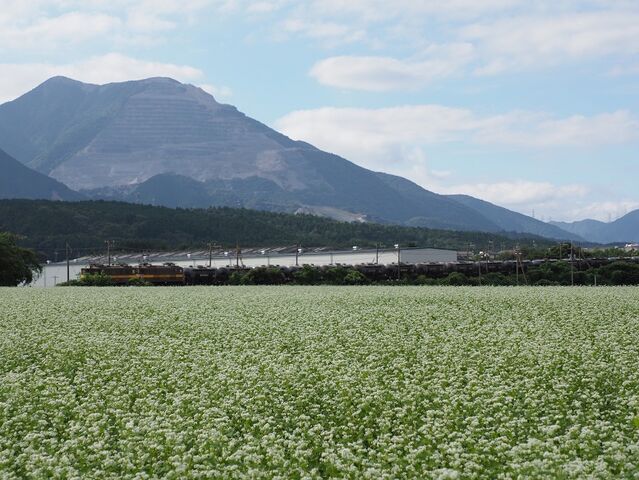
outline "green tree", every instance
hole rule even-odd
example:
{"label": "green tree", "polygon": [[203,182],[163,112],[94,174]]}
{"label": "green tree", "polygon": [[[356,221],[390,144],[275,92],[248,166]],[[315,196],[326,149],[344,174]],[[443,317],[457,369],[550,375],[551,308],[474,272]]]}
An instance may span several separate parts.
{"label": "green tree", "polygon": [[293,275],[295,280],[298,284],[307,285],[312,285],[319,284],[322,279],[321,272],[316,268],[310,265],[304,265],[300,270],[296,271]]}
{"label": "green tree", "polygon": [[0,286],[16,286],[23,283],[27,284],[32,282],[34,272],[41,272],[42,268],[38,261],[37,255],[31,250],[18,246],[17,243],[18,238],[12,234],[4,232],[0,232]]}
{"label": "green tree", "polygon": [[343,283],[349,285],[362,285],[368,283],[367,277],[357,270],[351,269],[348,273],[344,278]]}
{"label": "green tree", "polygon": [[258,267],[250,270],[243,278],[243,283],[254,285],[274,285],[286,283],[286,277],[281,269],[273,267]]}

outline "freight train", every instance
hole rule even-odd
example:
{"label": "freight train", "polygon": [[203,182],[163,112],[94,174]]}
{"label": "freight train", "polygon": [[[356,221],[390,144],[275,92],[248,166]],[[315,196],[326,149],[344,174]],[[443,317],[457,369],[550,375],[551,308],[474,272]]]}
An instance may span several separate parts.
{"label": "freight train", "polygon": [[[146,263],[135,266],[123,264],[113,265],[105,265],[95,264],[81,270],[80,280],[85,279],[90,275],[108,275],[116,285],[125,285],[137,280],[156,285],[223,285],[228,283],[234,273],[246,273],[252,269],[248,267],[181,267],[172,263],[165,263],[159,266]],[[378,264],[343,265],[340,266],[354,269],[366,276],[371,281],[386,281],[409,277],[416,277],[421,275],[432,278],[442,278],[453,272],[458,272],[470,276],[477,276],[481,268],[481,274],[492,273],[514,274],[517,270],[517,261],[505,261],[399,264],[382,265]],[[601,267],[619,259],[583,259],[574,261],[575,270],[583,270],[592,267]],[[293,281],[295,272],[304,267],[292,266],[271,266],[270,268],[278,269],[286,282]],[[557,262],[557,260],[524,260],[519,263],[519,272],[525,272],[532,266],[537,266],[547,263]],[[337,265],[315,266],[321,272],[327,271]],[[639,262],[637,258],[627,261]]]}

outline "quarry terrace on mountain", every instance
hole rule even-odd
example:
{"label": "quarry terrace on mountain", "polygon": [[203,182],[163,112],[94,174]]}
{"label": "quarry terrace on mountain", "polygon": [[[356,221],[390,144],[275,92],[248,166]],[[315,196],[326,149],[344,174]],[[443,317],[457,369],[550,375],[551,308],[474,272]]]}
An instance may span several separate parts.
{"label": "quarry terrace on mountain", "polygon": [[[404,178],[363,168],[337,155],[322,151],[307,143],[293,140],[246,116],[232,106],[219,103],[202,89],[167,78],[156,78],[103,85],[86,84],[64,77],[54,77],[17,99],[0,105],[0,147],[6,152],[1,155],[2,162],[12,165],[10,186],[2,186],[1,198],[104,199],[176,207],[232,206],[281,212],[314,214],[346,221],[364,221],[443,229],[491,232],[516,232],[572,241],[637,241],[636,230],[624,230],[620,236],[590,235],[590,231],[563,224],[550,224],[466,195],[441,195],[427,190]],[[18,184],[27,186],[20,194],[10,190]],[[18,161],[30,170],[18,167]]]}

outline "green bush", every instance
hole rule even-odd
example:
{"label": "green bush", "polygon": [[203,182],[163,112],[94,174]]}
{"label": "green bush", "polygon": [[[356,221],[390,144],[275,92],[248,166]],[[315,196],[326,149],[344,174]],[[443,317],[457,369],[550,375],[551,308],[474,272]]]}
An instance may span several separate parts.
{"label": "green bush", "polygon": [[242,280],[242,284],[259,285],[278,285],[286,282],[286,277],[284,273],[281,269],[274,267],[258,267],[252,269],[243,276]]}
{"label": "green bush", "polygon": [[496,273],[492,272],[482,276],[482,285],[504,286],[508,286],[514,284],[508,277],[501,273]]}
{"label": "green bush", "polygon": [[367,277],[357,270],[351,269],[348,273],[344,278],[344,284],[349,285],[362,285],[368,283]]}
{"label": "green bush", "polygon": [[245,275],[243,272],[239,271],[235,271],[230,275],[228,279],[228,283],[231,285],[244,285],[246,284]]}
{"label": "green bush", "polygon": [[325,270],[323,276],[324,282],[331,285],[340,285],[344,284],[344,278],[349,274],[350,269],[342,266],[333,266]]}
{"label": "green bush", "polygon": [[477,284],[474,279],[468,278],[465,274],[457,272],[452,272],[445,278],[441,282],[442,285],[456,286],[471,285]]}
{"label": "green bush", "polygon": [[314,285],[320,283],[322,279],[321,273],[319,269],[310,265],[304,265],[301,269],[294,273],[294,278],[297,283],[304,285]]}
{"label": "green bush", "polygon": [[86,275],[81,279],[76,279],[65,282],[58,283],[55,287],[72,287],[99,286],[114,286],[115,284],[110,276],[103,274],[89,274],[91,275]]}
{"label": "green bush", "polygon": [[82,286],[111,286],[115,285],[115,284],[111,276],[100,273],[96,274],[85,275],[78,283]]}

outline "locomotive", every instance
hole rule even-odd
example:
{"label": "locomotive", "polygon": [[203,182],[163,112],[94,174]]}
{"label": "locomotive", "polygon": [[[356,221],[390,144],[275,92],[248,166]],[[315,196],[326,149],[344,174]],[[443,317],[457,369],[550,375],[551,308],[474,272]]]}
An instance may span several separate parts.
{"label": "locomotive", "polygon": [[93,264],[86,268],[81,269],[80,279],[84,280],[90,275],[104,275],[110,277],[114,284],[119,285],[125,285],[129,283],[133,280],[141,280],[156,285],[180,285],[184,284],[184,269],[172,263],[165,263],[162,265],[153,265],[148,263],[144,263],[137,266],[124,264],[110,265]]}

